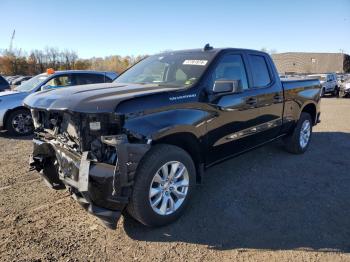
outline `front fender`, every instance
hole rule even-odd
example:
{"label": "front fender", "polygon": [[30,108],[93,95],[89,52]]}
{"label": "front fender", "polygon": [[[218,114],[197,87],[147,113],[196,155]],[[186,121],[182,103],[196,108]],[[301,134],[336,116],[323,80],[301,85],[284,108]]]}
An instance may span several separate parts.
{"label": "front fender", "polygon": [[124,129],[132,133],[135,133],[141,135],[145,138],[156,140],[160,139],[166,136],[176,133],[190,133],[194,135],[198,139],[202,137],[205,133],[206,121],[211,115],[207,112],[202,110],[196,109],[173,109],[165,111],[160,112],[156,112],[149,114],[131,118],[126,117],[124,127]]}

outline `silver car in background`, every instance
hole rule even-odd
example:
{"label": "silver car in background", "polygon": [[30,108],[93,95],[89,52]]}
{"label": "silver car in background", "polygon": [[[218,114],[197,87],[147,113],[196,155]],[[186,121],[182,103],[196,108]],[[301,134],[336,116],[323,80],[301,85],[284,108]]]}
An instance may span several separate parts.
{"label": "silver car in background", "polygon": [[15,136],[28,135],[33,132],[33,125],[30,111],[22,105],[24,98],[33,93],[43,90],[54,88],[68,87],[70,86],[112,82],[118,75],[114,72],[107,72],[74,70],[58,71],[48,70],[47,73],[40,74],[23,83],[13,90],[0,92],[0,129],[6,129],[10,134]]}
{"label": "silver car in background", "polygon": [[308,75],[308,78],[312,78],[319,79],[322,86],[321,95],[322,96],[324,96],[326,94],[331,94],[335,96],[339,96],[339,88],[337,79],[337,75],[334,73],[327,73],[323,74],[318,74]]}

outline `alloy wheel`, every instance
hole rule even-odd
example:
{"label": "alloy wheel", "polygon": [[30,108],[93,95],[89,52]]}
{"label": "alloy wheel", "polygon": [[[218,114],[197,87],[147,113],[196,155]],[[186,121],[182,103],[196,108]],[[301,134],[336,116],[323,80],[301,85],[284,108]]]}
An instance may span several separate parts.
{"label": "alloy wheel", "polygon": [[300,132],[300,136],[299,141],[301,148],[305,148],[308,144],[310,139],[311,131],[311,125],[309,120],[305,120],[302,125]]}
{"label": "alloy wheel", "polygon": [[11,124],[12,124],[12,128],[19,134],[26,134],[31,132],[33,127],[32,124],[32,119],[30,114],[20,113],[13,117]]}
{"label": "alloy wheel", "polygon": [[186,198],[188,192],[189,182],[189,176],[188,171],[184,164],[178,161],[172,161],[163,165],[155,174],[153,178],[150,186],[149,195],[149,201],[152,208],[156,213],[163,216],[172,214],[178,210],[181,206]]}

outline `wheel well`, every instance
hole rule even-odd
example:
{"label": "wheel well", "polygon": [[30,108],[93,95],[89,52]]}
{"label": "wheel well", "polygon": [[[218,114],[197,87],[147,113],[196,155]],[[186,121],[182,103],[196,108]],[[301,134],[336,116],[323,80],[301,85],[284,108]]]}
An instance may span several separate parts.
{"label": "wheel well", "polygon": [[191,157],[196,167],[196,181],[199,183],[201,180],[201,176],[203,171],[203,167],[204,161],[202,156],[200,144],[198,140],[193,134],[189,133],[178,133],[176,134],[167,136],[160,139],[154,142],[154,144],[167,144],[177,146],[181,148],[187,152]]}
{"label": "wheel well", "polygon": [[314,124],[315,124],[316,118],[316,106],[313,104],[309,104],[305,106],[302,111],[303,112],[309,113],[312,119]]}
{"label": "wheel well", "polygon": [[6,128],[7,121],[10,114],[15,111],[20,110],[28,110],[29,112],[29,109],[23,106],[19,106],[21,107],[12,108],[14,109],[9,109],[5,114],[3,121],[3,124]]}

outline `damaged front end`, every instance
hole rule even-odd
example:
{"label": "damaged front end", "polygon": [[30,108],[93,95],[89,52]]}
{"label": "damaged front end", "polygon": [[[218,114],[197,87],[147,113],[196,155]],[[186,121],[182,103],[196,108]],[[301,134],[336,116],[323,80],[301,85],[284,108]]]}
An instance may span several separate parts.
{"label": "damaged front end", "polygon": [[122,115],[103,113],[96,114],[78,113],[72,113],[64,111],[31,110],[35,127],[34,148],[30,164],[32,169],[38,171],[50,187],[54,189],[62,189],[67,188],[74,198],[88,211],[102,220],[107,227],[115,228],[118,220],[127,204],[131,195],[135,174],[138,164],[150,146],[144,138],[131,135],[122,128],[124,120]]}

